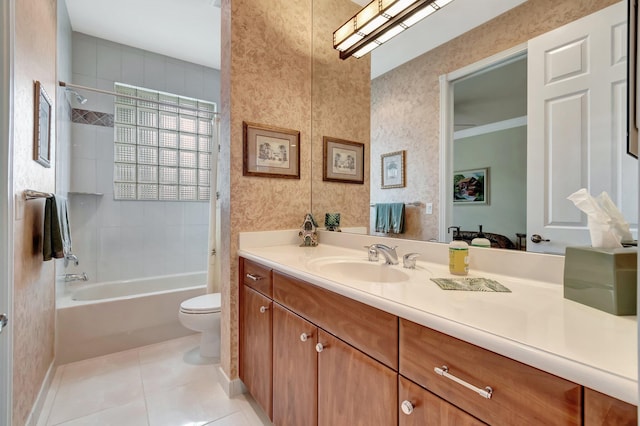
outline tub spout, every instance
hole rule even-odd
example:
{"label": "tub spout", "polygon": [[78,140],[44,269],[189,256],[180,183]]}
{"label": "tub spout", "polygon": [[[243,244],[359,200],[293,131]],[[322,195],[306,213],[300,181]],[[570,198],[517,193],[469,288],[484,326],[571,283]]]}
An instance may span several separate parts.
{"label": "tub spout", "polygon": [[65,274],[63,277],[65,282],[80,281],[88,281],[88,277],[86,273],[84,272],[83,272],[79,274]]}

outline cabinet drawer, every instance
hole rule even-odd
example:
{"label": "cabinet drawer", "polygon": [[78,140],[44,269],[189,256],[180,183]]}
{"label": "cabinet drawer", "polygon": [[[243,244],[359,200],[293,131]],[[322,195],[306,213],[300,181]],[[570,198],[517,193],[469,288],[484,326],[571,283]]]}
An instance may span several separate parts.
{"label": "cabinet drawer", "polygon": [[274,271],[273,276],[274,283],[273,288],[274,300],[309,320],[315,324],[384,364],[396,370],[398,365],[398,318],[388,313],[329,291]]}
{"label": "cabinet drawer", "polygon": [[271,269],[263,266],[247,259],[242,259],[241,279],[244,284],[269,297],[272,297],[272,276]]}
{"label": "cabinet drawer", "polygon": [[[510,359],[406,320],[400,320],[400,373],[415,382],[481,420],[490,424],[550,424],[574,425],[581,424],[582,391],[581,386]],[[436,373],[433,368],[448,366],[448,373],[480,389],[490,386],[493,392],[489,400],[449,378]]]}

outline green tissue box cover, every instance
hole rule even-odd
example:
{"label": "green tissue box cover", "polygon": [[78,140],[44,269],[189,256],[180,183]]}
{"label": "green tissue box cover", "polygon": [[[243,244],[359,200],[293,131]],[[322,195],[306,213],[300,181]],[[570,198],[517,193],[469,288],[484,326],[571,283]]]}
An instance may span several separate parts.
{"label": "green tissue box cover", "polygon": [[564,297],[569,299],[615,315],[636,315],[637,273],[637,247],[609,249],[586,247],[567,247],[565,256],[564,275]]}

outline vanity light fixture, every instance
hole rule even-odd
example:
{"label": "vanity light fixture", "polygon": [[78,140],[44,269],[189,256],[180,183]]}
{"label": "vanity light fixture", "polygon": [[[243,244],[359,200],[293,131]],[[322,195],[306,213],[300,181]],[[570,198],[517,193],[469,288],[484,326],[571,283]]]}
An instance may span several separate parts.
{"label": "vanity light fixture", "polygon": [[334,48],[340,52],[340,59],[346,59],[351,56],[359,58],[365,55],[374,49],[419,21],[437,11],[454,0],[373,0],[342,26],[334,32],[333,37]]}

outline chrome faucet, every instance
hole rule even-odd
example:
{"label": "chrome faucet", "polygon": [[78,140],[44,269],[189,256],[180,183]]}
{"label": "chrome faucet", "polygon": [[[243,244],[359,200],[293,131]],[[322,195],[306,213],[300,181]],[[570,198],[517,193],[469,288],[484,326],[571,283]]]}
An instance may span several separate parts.
{"label": "chrome faucet", "polygon": [[419,257],[419,253],[408,253],[403,256],[403,267],[409,269],[415,269],[416,267],[416,258]]}
{"label": "chrome faucet", "polygon": [[79,274],[64,274],[63,278],[65,282],[80,281],[88,281],[88,277],[86,273],[84,272],[83,272]]}
{"label": "chrome faucet", "polygon": [[378,251],[373,245],[371,246],[364,246],[368,251],[368,261],[373,262],[377,262],[379,257],[378,255]]}
{"label": "chrome faucet", "polygon": [[398,256],[396,251],[396,247],[390,247],[386,245],[382,244],[374,244],[369,246],[370,260],[371,258],[371,251],[374,250],[378,253],[382,254],[385,260],[385,264],[392,265],[398,265]]}
{"label": "chrome faucet", "polygon": [[66,254],[64,258],[64,266],[67,267],[69,263],[69,261],[73,261],[74,265],[77,266],[79,265],[79,260],[76,255],[72,254]]}

